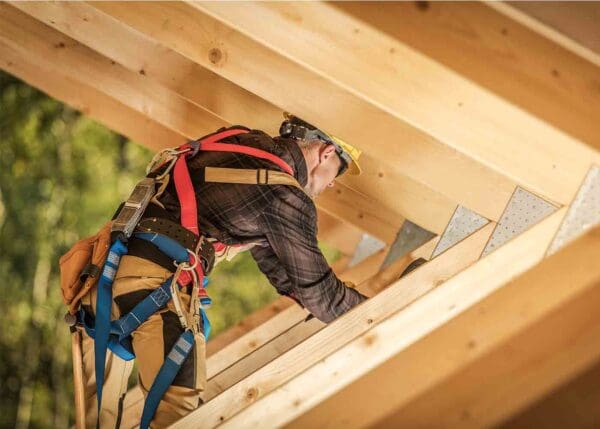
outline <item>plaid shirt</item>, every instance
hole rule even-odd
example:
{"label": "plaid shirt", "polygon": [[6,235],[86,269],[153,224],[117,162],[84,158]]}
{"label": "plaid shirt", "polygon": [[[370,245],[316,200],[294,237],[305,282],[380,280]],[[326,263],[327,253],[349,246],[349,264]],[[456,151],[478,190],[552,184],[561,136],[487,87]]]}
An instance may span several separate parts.
{"label": "plaid shirt", "polygon": [[[255,169],[260,168],[278,169],[268,161],[234,153],[200,152],[197,156],[187,162],[196,193],[198,207],[200,232],[229,245],[256,243],[250,252],[260,268],[279,293],[293,297],[317,318],[325,322],[330,322],[367,298],[355,290],[347,287],[336,276],[326,261],[317,244],[317,212],[313,201],[302,191],[291,186],[277,185],[262,186],[203,182],[203,166]],[[307,169],[304,157],[296,142],[280,137],[272,138],[261,131],[253,130],[249,133],[227,138],[222,141],[255,147],[276,154],[291,166],[299,183],[304,187],[307,182]],[[160,200],[174,217],[179,218],[179,206],[172,182]]]}

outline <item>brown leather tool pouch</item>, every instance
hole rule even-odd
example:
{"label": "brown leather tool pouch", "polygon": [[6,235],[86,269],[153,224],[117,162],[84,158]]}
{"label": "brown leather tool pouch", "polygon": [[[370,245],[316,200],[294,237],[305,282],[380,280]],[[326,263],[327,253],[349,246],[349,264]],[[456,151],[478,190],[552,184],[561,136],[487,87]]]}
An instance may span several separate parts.
{"label": "brown leather tool pouch", "polygon": [[101,274],[101,271],[106,260],[110,246],[110,234],[112,222],[107,222],[96,235],[85,238],[79,241],[64,255],[59,259],[61,282],[61,288],[64,303],[67,305],[71,314],[75,314],[78,308],[82,297],[88,293],[97,283]]}

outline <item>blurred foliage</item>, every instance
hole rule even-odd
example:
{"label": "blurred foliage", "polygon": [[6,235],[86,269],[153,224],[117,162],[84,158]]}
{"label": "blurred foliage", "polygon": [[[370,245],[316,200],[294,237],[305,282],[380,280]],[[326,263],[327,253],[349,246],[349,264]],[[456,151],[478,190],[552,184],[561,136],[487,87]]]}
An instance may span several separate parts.
{"label": "blurred foliage", "polygon": [[[115,133],[15,78],[0,71],[0,327],[0,427],[35,428],[66,427],[72,424],[72,374],[69,332],[62,319],[65,309],[62,303],[59,284],[58,260],[78,238],[92,234],[111,216],[121,200],[126,198],[135,184],[144,174],[145,167],[152,155],[148,150]],[[216,303],[208,312],[215,335],[277,297],[248,253],[217,267],[210,280],[209,292]],[[326,250],[326,254],[332,261],[338,255],[335,251]]]}

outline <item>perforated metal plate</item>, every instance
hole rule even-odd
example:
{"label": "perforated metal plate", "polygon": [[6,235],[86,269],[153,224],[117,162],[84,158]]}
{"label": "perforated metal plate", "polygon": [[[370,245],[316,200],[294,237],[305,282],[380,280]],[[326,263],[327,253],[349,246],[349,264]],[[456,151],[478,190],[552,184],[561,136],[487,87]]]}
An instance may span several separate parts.
{"label": "perforated metal plate", "polygon": [[557,210],[557,207],[541,198],[519,187],[517,187],[510,200],[482,254],[484,256],[498,248],[514,237],[520,234],[543,219]]}
{"label": "perforated metal plate", "polygon": [[423,245],[437,235],[407,220],[403,224],[382,265],[383,268],[391,264],[398,259]]}
{"label": "perforated metal plate", "polygon": [[558,232],[548,250],[548,254],[552,254],[594,226],[600,223],[600,166],[593,166],[587,174],[560,227]]}
{"label": "perforated metal plate", "polygon": [[434,258],[456,244],[469,236],[490,222],[489,220],[474,212],[464,207],[459,205],[455,211],[430,258]]}
{"label": "perforated metal plate", "polygon": [[372,236],[368,234],[363,234],[361,240],[358,244],[352,259],[349,264],[350,267],[354,266],[385,247],[385,243]]}

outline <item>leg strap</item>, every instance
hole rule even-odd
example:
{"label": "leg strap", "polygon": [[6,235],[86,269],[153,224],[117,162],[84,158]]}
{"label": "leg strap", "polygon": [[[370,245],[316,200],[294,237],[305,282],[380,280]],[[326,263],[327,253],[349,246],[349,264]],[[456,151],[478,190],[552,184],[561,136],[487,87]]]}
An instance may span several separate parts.
{"label": "leg strap", "polygon": [[122,255],[127,254],[127,247],[118,239],[111,247],[98,284],[96,312],[96,329],[94,342],[95,356],[95,365],[98,415],[97,426],[99,426],[99,419],[101,407],[103,385],[104,381],[106,354],[110,334],[111,322],[112,292],[112,286]]}
{"label": "leg strap", "polygon": [[159,371],[150,389],[144,405],[140,426],[141,429],[147,429],[164,394],[173,381],[181,367],[193,348],[194,342],[194,333],[190,330],[186,330],[179,338],[171,349]]}

